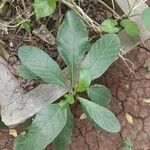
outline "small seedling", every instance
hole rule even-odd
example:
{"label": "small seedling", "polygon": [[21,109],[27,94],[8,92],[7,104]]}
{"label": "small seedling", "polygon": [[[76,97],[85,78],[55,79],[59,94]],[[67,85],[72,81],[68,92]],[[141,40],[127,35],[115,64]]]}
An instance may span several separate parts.
{"label": "small seedling", "polygon": [[[140,29],[137,23],[129,19],[130,16],[127,17],[129,18],[122,19],[120,24],[125,30],[125,31],[128,35],[133,37],[139,35],[140,31]],[[150,30],[150,22],[149,24],[150,16],[150,8],[147,8],[143,10],[142,14],[138,14],[138,16],[141,16],[141,20],[143,23],[144,27],[148,30]]]}
{"label": "small seedling", "polygon": [[[125,29],[126,34],[132,37],[138,36],[140,32],[140,29],[137,23],[131,20],[130,18],[134,9],[136,2],[136,0],[133,3],[133,7],[132,5],[131,7],[129,3],[129,14],[128,15],[124,15],[124,17],[122,17],[115,19],[107,19],[102,22],[97,28],[99,32],[112,33],[117,33],[119,32],[121,28]],[[56,6],[56,0],[46,0],[48,1],[35,0],[34,5],[34,9],[36,14],[36,18],[39,19],[50,15],[55,12]],[[135,14],[136,17],[136,15],[141,16],[141,19],[146,29],[150,30],[150,22],[149,24],[150,16],[150,8],[146,8],[142,13],[143,14]],[[71,2],[70,2],[60,1],[70,7],[76,11],[82,10],[81,7],[79,10],[78,7],[74,5],[76,4]],[[118,15],[115,11],[114,9],[113,12],[114,12]],[[87,21],[87,16],[86,19],[82,19]],[[101,3],[104,5],[104,2]],[[112,10],[110,7],[111,11],[113,11]],[[108,5],[107,9],[109,7]],[[106,3],[105,6],[107,5]],[[76,9],[77,7],[77,10]],[[83,14],[83,11],[82,12]]]}
{"label": "small seedling", "polygon": [[122,150],[133,150],[133,142],[131,138],[126,138],[124,142],[124,149]]}
{"label": "small seedling", "polygon": [[14,27],[20,26],[23,30],[24,28],[26,32],[30,31],[31,29],[31,25],[29,21],[28,20],[24,20],[19,18],[15,18],[13,24],[14,22]]}
{"label": "small seedling", "polygon": [[[132,37],[138,36],[140,32],[140,28],[139,28],[138,24],[130,19],[130,16],[126,16],[125,18],[115,19],[108,19],[102,22],[102,23],[99,27],[102,32],[111,33],[115,33],[119,32],[120,29],[118,28],[123,28],[125,30],[126,34]],[[147,8],[143,10],[142,14],[138,14],[140,17],[141,15],[141,20],[143,23],[143,24],[147,30],[150,30],[150,22],[149,24],[150,16],[150,8]]]}
{"label": "small seedling", "polygon": [[[47,54],[39,48],[31,46],[26,46],[20,47],[19,52],[19,56],[21,60],[22,64],[18,71],[19,75],[27,79],[35,79],[39,81],[44,84],[51,84],[60,86],[66,89],[66,93],[62,99],[58,103],[52,104],[48,104],[38,113],[30,126],[26,132],[26,134],[22,134],[18,136],[15,140],[14,145],[14,150],[43,150],[49,143],[53,142],[56,146],[56,150],[65,149],[71,140],[71,135],[73,130],[74,124],[74,118],[70,108],[73,104],[79,101],[84,112],[88,119],[94,124],[96,128],[102,129],[111,133],[115,133],[119,132],[121,127],[119,122],[113,113],[109,110],[106,107],[111,98],[111,95],[108,89],[104,86],[98,84],[94,85],[91,85],[91,81],[95,79],[100,77],[107,69],[116,59],[118,55],[120,48],[120,41],[119,37],[115,34],[108,34],[103,36],[94,43],[91,46],[90,50],[87,52],[88,47],[89,43],[88,32],[84,23],[76,13],[70,10],[67,14],[65,19],[58,31],[57,36],[57,42],[58,50],[64,61],[67,66],[69,74],[66,78],[63,74],[57,63]],[[80,96],[80,92],[86,92],[91,101]]]}
{"label": "small seedling", "polygon": [[100,26],[100,30],[107,33],[117,33],[119,30],[120,29],[116,26],[118,26],[118,22],[116,20],[112,19],[108,19],[104,21],[103,21],[101,25]]}
{"label": "small seedling", "polygon": [[138,35],[140,31],[140,30],[137,24],[131,20],[129,19],[125,19],[121,20],[121,24],[120,22],[121,26],[125,29],[125,31],[128,35],[133,37]]}

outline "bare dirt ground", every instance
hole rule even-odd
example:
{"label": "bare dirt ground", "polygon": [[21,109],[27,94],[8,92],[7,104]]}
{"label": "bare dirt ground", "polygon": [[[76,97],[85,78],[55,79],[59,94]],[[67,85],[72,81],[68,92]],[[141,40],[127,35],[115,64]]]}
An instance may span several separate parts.
{"label": "bare dirt ground", "polygon": [[[110,109],[114,112],[121,122],[122,128],[121,132],[117,134],[112,134],[101,131],[95,130],[91,123],[87,119],[81,120],[79,119],[82,114],[81,108],[77,105],[73,110],[75,114],[75,127],[74,132],[72,138],[72,142],[70,146],[69,145],[69,150],[123,150],[124,146],[124,140],[129,137],[133,143],[133,150],[150,150],[150,104],[143,101],[144,100],[148,100],[150,97],[150,73],[148,73],[147,67],[150,62],[150,51],[147,49],[138,47],[128,54],[127,57],[129,59],[134,63],[135,67],[135,73],[131,73],[127,68],[125,64],[122,60],[117,60],[103,76],[99,81],[101,83],[106,85],[110,89],[113,96],[112,101],[110,105]],[[0,150],[12,150],[12,138],[8,134],[7,130],[0,132]],[[133,118],[133,124],[130,124],[127,120],[125,116],[126,113],[130,114]],[[46,149],[48,150],[52,150],[51,146]],[[149,43],[150,46],[150,40]]]}

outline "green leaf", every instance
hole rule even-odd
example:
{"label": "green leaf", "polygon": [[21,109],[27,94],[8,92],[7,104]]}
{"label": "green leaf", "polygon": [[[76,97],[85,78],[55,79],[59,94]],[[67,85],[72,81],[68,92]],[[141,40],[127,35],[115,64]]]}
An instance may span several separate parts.
{"label": "green leaf", "polygon": [[117,24],[119,23],[115,20],[111,19],[106,19],[108,20],[103,21],[100,27],[101,31],[103,31],[109,33],[115,33],[119,31],[119,28],[115,26],[119,25]]}
{"label": "green leaf", "polygon": [[107,106],[111,99],[111,94],[109,90],[107,89],[108,88],[102,85],[94,84],[96,85],[90,86],[90,87],[87,92],[88,92],[88,95],[92,101],[100,105],[105,107],[106,106]]}
{"label": "green leaf", "polygon": [[116,133],[120,131],[121,127],[119,122],[113,113],[104,107],[101,106],[95,103],[85,99],[78,97],[79,100],[86,115],[91,121],[95,123],[96,126],[101,128],[105,130],[106,131],[113,133]]}
{"label": "green leaf", "polygon": [[27,31],[27,32],[30,31],[31,27],[31,26],[30,22],[26,20],[22,20],[19,18],[15,18],[13,22],[14,25],[21,24],[21,27]]}
{"label": "green leaf", "polygon": [[54,141],[54,142],[56,146],[56,150],[65,150],[67,147],[71,142],[71,137],[74,126],[74,117],[68,105],[67,121],[66,125],[65,126],[61,132]]}
{"label": "green leaf", "polygon": [[140,30],[137,24],[131,20],[129,19],[123,19],[121,22],[121,26],[125,28],[125,32],[130,36],[137,36],[139,34]]}
{"label": "green leaf", "polygon": [[124,146],[123,150],[133,150],[133,142],[131,138],[126,138],[124,141]]}
{"label": "green leaf", "polygon": [[34,7],[36,15],[36,18],[39,19],[43,17],[49,16],[50,15],[55,11],[56,7],[56,0],[35,0],[34,3]]}
{"label": "green leaf", "polygon": [[24,47],[20,47],[19,50],[18,54],[21,60],[22,64],[21,68],[19,70],[21,76],[30,79],[37,79],[41,81],[43,83],[45,83],[50,84],[48,83],[64,86],[65,83],[63,75],[57,63],[47,54],[45,52],[38,48],[31,46],[22,46]]}
{"label": "green leaf", "polygon": [[85,69],[88,70],[90,75],[92,79],[93,80],[101,76],[108,68],[116,59],[120,49],[121,48],[120,41],[119,37],[115,34],[108,34],[103,36],[101,37],[103,38],[98,39],[92,46],[90,50],[84,60],[82,64],[81,65],[81,69]]}
{"label": "green leaf", "polygon": [[66,100],[69,104],[73,104],[74,102],[74,96],[71,94],[67,94],[64,96],[66,99]]}
{"label": "green leaf", "polygon": [[[26,67],[23,65],[22,65],[18,68],[17,73],[17,74],[25,79],[32,80],[37,78],[37,75],[36,75]],[[41,79],[36,79],[39,80]]]}
{"label": "green leaf", "polygon": [[34,118],[30,118],[24,122],[22,126],[22,128],[27,130],[28,129],[29,129],[32,123],[32,119]]}
{"label": "green leaf", "polygon": [[46,106],[45,106],[36,116],[29,130],[26,134],[22,134],[18,136],[15,140],[14,145],[14,150],[42,150],[58,136],[63,129],[66,123],[67,119],[67,109],[68,108],[59,106],[59,104],[50,104]]}
{"label": "green leaf", "polygon": [[87,49],[88,36],[88,32],[84,23],[76,13],[72,11],[69,11],[66,16],[64,21],[58,31],[57,36],[57,41],[59,53],[61,54],[66,64],[70,70],[72,77],[73,82],[75,80],[75,76],[77,73],[78,68],[79,70],[79,65]]}
{"label": "green leaf", "polygon": [[89,86],[88,82],[87,81],[83,79],[84,80],[80,80],[79,84],[77,85],[76,90],[78,92],[83,92],[87,90]]}
{"label": "green leaf", "polygon": [[31,24],[27,21],[26,21],[22,23],[21,26],[21,27],[27,31],[27,32],[30,31],[31,27]]}
{"label": "green leaf", "polygon": [[144,24],[144,25],[146,28],[146,29],[150,30],[150,8],[145,8],[147,9],[144,9],[143,13],[142,11],[141,19]]}
{"label": "green leaf", "polygon": [[84,69],[83,69],[81,70],[80,71],[79,83],[76,87],[76,91],[78,92],[82,92],[87,90],[91,83],[91,77],[89,73],[90,72]]}

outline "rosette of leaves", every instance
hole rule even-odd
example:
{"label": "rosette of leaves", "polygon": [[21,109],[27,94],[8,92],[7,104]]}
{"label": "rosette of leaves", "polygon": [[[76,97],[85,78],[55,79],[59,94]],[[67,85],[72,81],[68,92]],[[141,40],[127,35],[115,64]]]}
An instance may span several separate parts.
{"label": "rosette of leaves", "polygon": [[[107,105],[111,99],[111,95],[108,89],[104,86],[98,84],[94,85],[91,85],[91,82],[95,79],[100,77],[116,59],[120,49],[120,41],[119,37],[115,34],[107,34],[103,36],[94,43],[89,43],[88,32],[84,23],[76,13],[72,11],[69,11],[66,16],[61,26],[58,31],[57,36],[57,44],[59,53],[63,58],[69,72],[69,81],[67,81],[57,63],[47,54],[40,49],[32,46],[23,46],[19,48],[19,56],[22,63],[18,71],[19,75],[26,79],[35,79],[39,81],[43,84],[49,84],[58,85],[66,89],[68,92],[58,103],[52,104],[48,104],[38,113],[36,115],[28,129],[24,134],[20,134],[15,140],[14,145],[14,150],[41,150],[45,149],[48,144],[53,142],[56,146],[56,150],[65,150],[71,141],[71,137],[74,125],[74,118],[70,108],[77,101],[79,101],[84,112],[89,120],[98,128],[102,129],[111,133],[115,133],[120,131],[120,123],[112,112],[106,108]],[[90,100],[77,96],[81,92],[86,92]],[[89,49],[89,44],[91,45]]]}

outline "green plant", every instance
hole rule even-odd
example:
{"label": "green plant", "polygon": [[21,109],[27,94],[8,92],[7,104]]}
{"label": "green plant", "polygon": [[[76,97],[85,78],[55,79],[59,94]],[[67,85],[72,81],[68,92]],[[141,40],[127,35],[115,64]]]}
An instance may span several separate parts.
{"label": "green plant", "polygon": [[[134,36],[138,36],[139,32],[140,34],[140,29],[137,23],[131,20],[130,17],[131,16],[126,16],[123,18],[118,19],[120,20],[116,19],[108,19],[102,22],[102,23],[99,28],[102,32],[111,33],[115,33],[119,32],[119,28],[122,27],[128,35],[134,37]],[[143,10],[142,14],[137,14],[141,16],[141,19],[146,29],[150,30],[150,22],[149,24],[150,16],[150,8],[147,8]]]}
{"label": "green plant", "polygon": [[34,5],[36,16],[36,18],[39,19],[43,17],[45,17],[50,15],[55,11],[56,7],[56,0],[36,0],[34,1]]}
{"label": "green plant", "polygon": [[24,20],[19,18],[16,18],[13,23],[14,25],[14,27],[16,27],[20,25],[21,28],[25,29],[26,33],[27,32],[31,30],[31,25],[29,21],[28,20]]}
{"label": "green plant", "polygon": [[[64,61],[67,66],[67,69],[69,73],[67,77],[64,76],[57,63],[51,58],[43,51],[38,48],[31,46],[26,46],[20,47],[19,52],[19,56],[22,63],[18,71],[18,74],[26,79],[35,79],[45,84],[55,84],[65,88],[67,92],[64,96],[59,103],[51,104],[48,103],[35,117],[32,123],[28,128],[25,134],[21,134],[15,139],[14,146],[14,150],[42,150],[51,142],[55,143],[57,150],[64,149],[69,144],[71,140],[71,136],[74,125],[74,118],[70,108],[75,102],[79,101],[83,110],[88,118],[96,127],[107,131],[113,133],[119,132],[121,127],[119,122],[113,113],[105,107],[108,103],[111,98],[111,94],[107,88],[101,85],[96,84],[91,86],[91,81],[101,76],[107,69],[116,59],[118,55],[121,46],[119,38],[116,34],[108,34],[103,36],[90,46],[92,47],[88,50],[89,41],[88,40],[88,32],[84,23],[76,13],[72,11],[69,11],[66,16],[64,21],[58,31],[57,36],[57,40],[58,50]],[[91,101],[84,98],[80,97],[80,92],[86,92]]]}
{"label": "green plant", "polygon": [[[140,29],[138,25],[138,24],[133,21],[129,19],[130,15],[132,12],[134,8],[134,4],[135,6],[136,0],[135,1],[135,2],[133,5],[133,6],[128,15],[127,18],[121,20],[121,21],[120,25],[124,28],[126,33],[130,36],[136,36],[140,33]],[[147,30],[150,30],[150,22],[149,24],[150,16],[150,8],[145,8],[142,13],[143,14],[138,14],[136,15],[141,17],[141,22],[142,20],[143,24]]]}
{"label": "green plant", "polygon": [[112,19],[108,19],[104,21],[103,21],[101,25],[100,26],[101,31],[109,33],[117,33],[119,30],[118,26],[117,28],[118,22],[116,20]]}
{"label": "green plant", "polygon": [[[140,29],[138,25],[138,24],[131,20],[129,18],[132,11],[130,12],[128,17],[124,19],[122,19],[120,25],[124,28],[126,33],[130,36],[136,36],[140,33]],[[150,22],[149,24],[150,16],[150,8],[145,8],[142,13],[143,14],[136,14],[140,16],[141,16],[141,20],[146,29],[150,30]]]}
{"label": "green plant", "polygon": [[[128,35],[133,37],[138,35],[140,32],[140,30],[138,24],[130,19],[131,16],[134,16],[132,13],[136,4],[137,0],[134,1],[132,6],[131,7],[129,1],[127,1],[129,6],[129,12],[127,15],[119,16],[114,9],[114,1],[112,0],[112,2],[113,8],[109,7],[104,1],[100,0],[97,1],[99,2],[103,5],[117,17],[114,19],[107,19],[103,21],[101,25],[93,20],[87,16],[79,6],[77,6],[73,0],[58,0],[62,3],[63,3],[75,11],[83,20],[97,32],[115,33],[119,32],[119,27],[122,27]],[[55,10],[56,8],[56,0],[42,0],[44,1],[39,0],[35,0],[34,5],[36,16],[37,19],[51,15]],[[146,8],[142,13],[143,14],[135,14],[136,17],[137,15],[141,16],[141,19],[145,27],[149,30],[150,30],[150,26],[149,22],[150,16],[150,8]]]}
{"label": "green plant", "polygon": [[133,150],[133,142],[131,138],[126,138],[124,141],[124,149],[122,150]]}
{"label": "green plant", "polygon": [[139,34],[140,30],[137,24],[138,23],[136,23],[129,19],[125,19],[121,20],[121,23],[120,23],[123,28],[124,28],[126,33],[130,36],[137,36]]}

